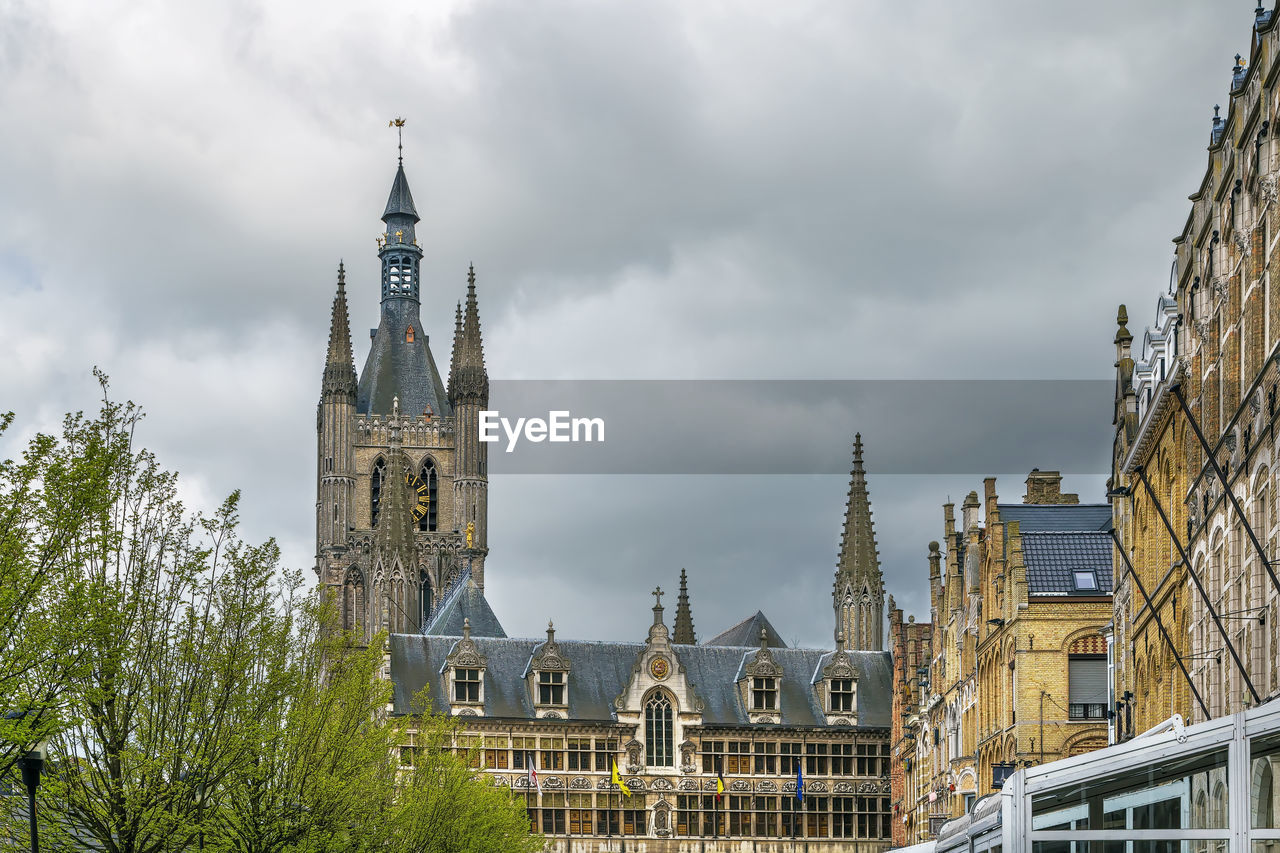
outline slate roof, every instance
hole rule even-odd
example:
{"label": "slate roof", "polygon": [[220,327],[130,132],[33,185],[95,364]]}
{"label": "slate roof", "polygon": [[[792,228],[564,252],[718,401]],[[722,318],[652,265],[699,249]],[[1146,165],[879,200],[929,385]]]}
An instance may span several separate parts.
{"label": "slate roof", "polygon": [[[1030,595],[1106,595],[1112,592],[1113,554],[1113,541],[1109,532],[1059,531],[1033,531],[1020,534]],[[1080,590],[1075,586],[1073,572],[1076,568],[1092,569],[1097,574],[1098,590]]]}
{"label": "slate roof", "polygon": [[402,215],[411,217],[415,222],[420,221],[407,181],[402,162],[398,167],[382,218],[384,221],[395,215]]}
{"label": "slate roof", "polygon": [[[401,413],[412,418],[429,409],[435,417],[451,416],[452,412],[442,380],[428,345],[428,336],[424,333],[417,301],[405,298],[392,298],[383,301],[379,326],[376,330],[366,362],[359,378],[357,394],[357,412],[361,414],[373,413],[387,415],[392,412],[394,398],[398,397]],[[413,341],[407,341],[407,328],[412,325],[415,331]]]}
{"label": "slate roof", "polygon": [[772,648],[787,648],[786,644],[769,621],[760,610],[710,640],[703,641],[706,646],[730,646],[758,648],[762,628],[766,633],[767,645]]}
{"label": "slate roof", "polygon": [[423,632],[432,635],[461,636],[465,619],[469,619],[472,633],[476,637],[487,637],[506,638],[507,635],[480,588],[469,577],[466,582],[455,587],[444,599]]}
{"label": "slate roof", "polygon": [[[645,650],[645,644],[563,640],[556,638],[558,647],[571,666],[568,684],[569,720],[607,722],[615,720],[613,702],[630,680],[638,656]],[[754,654],[755,648],[682,644],[673,649],[697,695],[704,701],[703,724],[709,726],[750,725],[735,680],[745,657]],[[484,692],[486,717],[533,719],[535,715],[530,692],[522,676],[543,640],[474,636],[478,651],[487,658]],[[410,713],[410,699],[426,686],[434,709],[448,707],[444,690],[445,660],[461,637],[397,634],[390,639],[391,673],[394,686],[394,713]],[[813,684],[832,653],[824,650],[779,648],[773,651],[774,659],[785,671],[780,686],[781,726],[826,726]],[[848,652],[858,673],[858,710],[860,727],[889,727],[891,712],[891,655],[886,652]]]}
{"label": "slate roof", "polygon": [[1001,522],[1019,521],[1021,532],[1038,531],[1110,531],[1112,524],[1112,512],[1109,504],[997,504]]}

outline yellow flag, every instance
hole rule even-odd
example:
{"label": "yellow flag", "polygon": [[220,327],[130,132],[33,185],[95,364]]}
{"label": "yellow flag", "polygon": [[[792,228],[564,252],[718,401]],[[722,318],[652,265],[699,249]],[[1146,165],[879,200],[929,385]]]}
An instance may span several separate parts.
{"label": "yellow flag", "polygon": [[616,758],[613,762],[612,771],[612,783],[618,786],[621,791],[627,796],[631,796],[631,792],[629,788],[621,778],[619,774]]}

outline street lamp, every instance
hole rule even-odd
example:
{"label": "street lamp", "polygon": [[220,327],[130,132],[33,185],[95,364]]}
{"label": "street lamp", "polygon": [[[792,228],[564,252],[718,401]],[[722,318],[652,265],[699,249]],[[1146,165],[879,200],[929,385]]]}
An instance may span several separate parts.
{"label": "street lamp", "polygon": [[36,811],[36,794],[47,757],[48,749],[48,741],[43,739],[36,743],[34,747],[18,760],[17,764],[21,771],[22,779],[27,789],[32,853],[38,853],[38,835]]}

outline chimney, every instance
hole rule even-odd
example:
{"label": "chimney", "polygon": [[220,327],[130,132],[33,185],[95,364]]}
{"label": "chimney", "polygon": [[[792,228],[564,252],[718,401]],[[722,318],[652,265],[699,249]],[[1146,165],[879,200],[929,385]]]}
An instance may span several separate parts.
{"label": "chimney", "polygon": [[1047,504],[1056,505],[1079,504],[1078,494],[1061,492],[1061,481],[1062,477],[1059,471],[1041,471],[1037,468],[1032,470],[1025,482],[1026,486],[1026,493],[1024,497],[1024,504]]}

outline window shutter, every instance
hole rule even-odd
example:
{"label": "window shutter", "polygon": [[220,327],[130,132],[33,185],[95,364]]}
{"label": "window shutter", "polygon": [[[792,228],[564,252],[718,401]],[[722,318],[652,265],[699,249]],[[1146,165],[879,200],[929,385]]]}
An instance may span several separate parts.
{"label": "window shutter", "polygon": [[1069,703],[1074,704],[1107,704],[1107,674],[1105,657],[1088,657],[1074,656],[1069,659]]}

